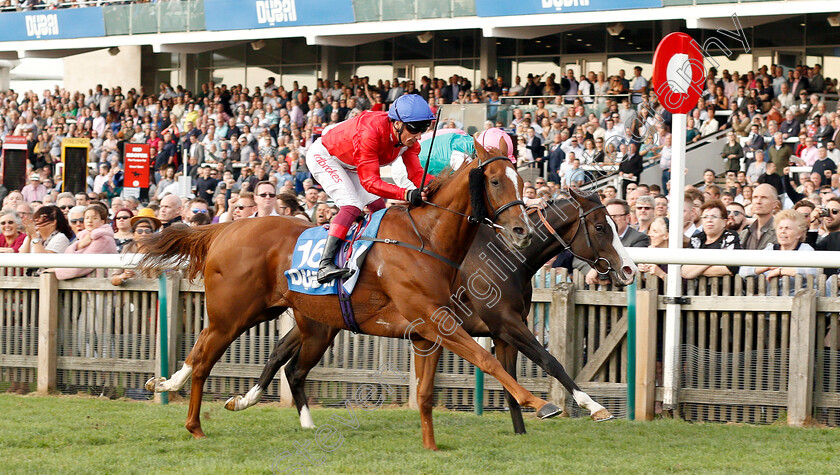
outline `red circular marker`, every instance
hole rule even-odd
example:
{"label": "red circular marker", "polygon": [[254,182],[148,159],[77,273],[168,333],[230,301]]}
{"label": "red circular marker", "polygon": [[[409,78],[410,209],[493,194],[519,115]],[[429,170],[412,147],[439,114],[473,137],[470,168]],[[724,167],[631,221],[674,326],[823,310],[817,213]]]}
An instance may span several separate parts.
{"label": "red circular marker", "polygon": [[660,103],[669,111],[674,114],[686,114],[694,108],[703,91],[705,83],[705,71],[701,46],[685,33],[675,32],[666,36],[659,44],[654,55],[654,67],[652,80],[653,86]]}

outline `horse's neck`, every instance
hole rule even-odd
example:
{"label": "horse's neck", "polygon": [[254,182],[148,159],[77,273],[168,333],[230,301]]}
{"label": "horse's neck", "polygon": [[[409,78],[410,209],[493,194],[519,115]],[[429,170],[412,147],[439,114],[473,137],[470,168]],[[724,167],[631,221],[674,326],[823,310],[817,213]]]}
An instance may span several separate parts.
{"label": "horse's neck", "polygon": [[[536,231],[533,235],[533,243],[522,252],[526,260],[527,266],[535,271],[565,249],[564,245],[558,240],[542,222],[536,212],[529,216]],[[570,230],[574,229],[575,223],[578,219],[578,209],[570,202],[562,202],[558,204],[551,204],[542,211],[546,221],[563,240],[566,244],[571,245],[571,241],[574,236],[570,236]]]}
{"label": "horse's neck", "polygon": [[430,206],[425,206],[412,211],[415,215],[422,234],[428,235],[428,243],[441,255],[456,262],[462,262],[477,232],[478,226],[468,222],[467,218],[457,213],[469,216],[472,212],[468,193],[462,192],[467,188],[451,182],[447,188],[437,192],[432,201],[438,206],[446,209]]}

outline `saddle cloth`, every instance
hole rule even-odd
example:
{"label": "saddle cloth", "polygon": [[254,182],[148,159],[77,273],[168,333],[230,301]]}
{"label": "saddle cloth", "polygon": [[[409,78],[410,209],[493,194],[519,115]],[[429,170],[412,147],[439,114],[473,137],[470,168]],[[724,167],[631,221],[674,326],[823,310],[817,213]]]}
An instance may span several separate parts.
{"label": "saddle cloth", "polygon": [[[317,280],[318,267],[328,234],[328,225],[308,229],[301,234],[297,240],[293,255],[291,268],[284,273],[290,290],[309,295],[338,295],[338,279],[325,284],[320,284]],[[341,267],[345,266],[355,271],[342,285],[347,295],[351,294],[358,280],[365,257],[373,242],[358,239],[363,236],[376,238],[382,217],[388,209],[383,209],[365,217],[361,223],[357,222],[349,229],[347,241],[343,246],[342,252],[337,253],[336,264]]]}

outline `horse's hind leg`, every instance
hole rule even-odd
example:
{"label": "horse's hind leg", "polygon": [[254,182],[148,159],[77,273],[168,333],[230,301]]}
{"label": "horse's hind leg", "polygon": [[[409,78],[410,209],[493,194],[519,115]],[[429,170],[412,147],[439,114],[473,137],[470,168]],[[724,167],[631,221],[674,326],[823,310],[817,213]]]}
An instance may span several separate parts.
{"label": "horse's hind leg", "polygon": [[437,366],[442,353],[442,347],[432,348],[433,343],[424,339],[411,342],[414,346],[415,376],[417,380],[417,400],[420,412],[423,447],[430,450],[438,450],[435,442],[432,411],[433,407],[434,380]]}
{"label": "horse's hind leg", "polygon": [[305,381],[308,374],[314,366],[316,366],[340,330],[325,324],[311,320],[298,318],[298,324],[301,329],[302,342],[297,353],[286,366],[285,371],[295,404],[298,409],[301,427],[307,429],[315,428],[308,405],[305,389]]}
{"label": "horse's hind leg", "polygon": [[[500,339],[494,337],[495,350],[496,358],[500,361],[506,372],[512,376],[516,381],[516,366],[518,351],[516,348]],[[514,430],[516,434],[525,434],[526,432],[524,421],[522,416],[521,407],[508,391],[504,390],[505,397],[509,408]]]}
{"label": "horse's hind leg", "polygon": [[227,400],[224,407],[229,410],[234,411],[240,411],[248,408],[258,403],[262,395],[271,383],[274,377],[281,367],[289,361],[299,350],[301,343],[301,334],[298,326],[295,326],[277,343],[258,380],[258,384],[251,388],[245,396],[234,396]]}
{"label": "horse's hind leg", "polygon": [[232,342],[244,329],[237,329],[233,331],[224,332],[218,327],[213,325],[211,320],[211,325],[202,330],[196,343],[187,358],[186,363],[193,369],[189,408],[185,427],[196,438],[206,437],[201,429],[200,412],[204,384],[213,366],[226,350]]}

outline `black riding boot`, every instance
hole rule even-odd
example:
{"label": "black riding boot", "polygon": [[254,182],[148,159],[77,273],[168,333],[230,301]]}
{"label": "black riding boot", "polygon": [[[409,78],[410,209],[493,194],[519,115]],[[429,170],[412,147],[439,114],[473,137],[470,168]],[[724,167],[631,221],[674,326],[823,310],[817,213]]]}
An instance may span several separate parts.
{"label": "black riding boot", "polygon": [[337,267],[334,262],[337,253],[342,242],[340,238],[333,236],[328,236],[320,262],[317,277],[318,282],[322,284],[328,283],[337,278],[341,278],[345,279],[349,277],[353,274],[353,270],[344,268]]}

